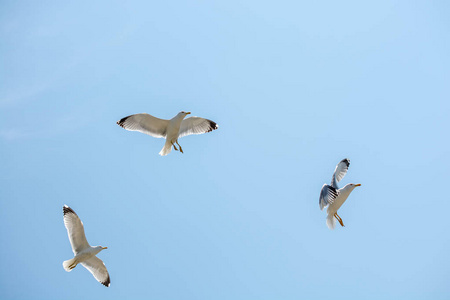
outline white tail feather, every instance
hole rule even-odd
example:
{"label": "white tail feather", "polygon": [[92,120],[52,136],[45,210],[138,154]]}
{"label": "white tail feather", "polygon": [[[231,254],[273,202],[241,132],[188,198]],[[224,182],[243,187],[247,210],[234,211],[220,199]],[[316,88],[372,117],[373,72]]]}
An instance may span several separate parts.
{"label": "white tail feather", "polygon": [[63,262],[63,268],[68,272],[69,272],[74,268],[75,268],[78,263],[77,262],[75,258],[73,258],[68,260],[67,260]]}
{"label": "white tail feather", "polygon": [[162,156],[165,156],[169,154],[171,152],[172,148],[172,146],[170,142],[166,142],[164,146],[160,152],[158,153]]}
{"label": "white tail feather", "polygon": [[334,229],[336,225],[336,218],[335,220],[334,214],[328,214],[327,216],[326,223],[329,229]]}

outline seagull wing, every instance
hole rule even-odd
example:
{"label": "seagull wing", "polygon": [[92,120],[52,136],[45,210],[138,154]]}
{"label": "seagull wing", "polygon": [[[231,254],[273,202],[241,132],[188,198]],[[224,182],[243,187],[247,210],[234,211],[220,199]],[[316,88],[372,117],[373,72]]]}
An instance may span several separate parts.
{"label": "seagull wing", "polygon": [[180,127],[179,134],[179,138],[189,135],[196,134],[201,134],[209,132],[218,129],[218,125],[214,122],[210,120],[198,117],[191,117],[183,120]]}
{"label": "seagull wing", "polygon": [[64,222],[65,226],[67,230],[72,249],[75,255],[81,251],[89,246],[85,236],[84,227],[82,222],[75,212],[71,208],[66,205],[63,206]]}
{"label": "seagull wing", "polygon": [[95,256],[94,256],[89,259],[82,262],[81,263],[95,278],[98,281],[107,287],[111,286],[110,285],[110,277],[105,265],[102,260]]}
{"label": "seagull wing", "polygon": [[350,164],[350,160],[346,158],[346,159],[341,160],[337,165],[331,181],[332,186],[336,189],[338,189],[338,185],[337,184],[346,174],[348,170],[348,168]]}
{"label": "seagull wing", "polygon": [[127,130],[132,131],[138,131],[145,134],[158,138],[165,138],[167,129],[170,120],[160,119],[146,113],[142,113],[138,114],[131,115],[121,119],[121,120],[117,121],[117,124]]}
{"label": "seagull wing", "polygon": [[333,187],[329,185],[325,184],[324,184],[321,190],[320,195],[319,203],[321,211],[322,209],[328,205],[333,203],[337,197],[338,195],[338,191]]}

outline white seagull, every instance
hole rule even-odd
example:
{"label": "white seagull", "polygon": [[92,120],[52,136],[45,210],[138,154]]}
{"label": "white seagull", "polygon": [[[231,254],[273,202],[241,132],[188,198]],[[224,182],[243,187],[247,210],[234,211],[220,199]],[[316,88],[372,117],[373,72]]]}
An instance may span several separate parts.
{"label": "white seagull", "polygon": [[335,171],[332,177],[331,185],[324,184],[321,190],[319,202],[320,208],[321,210],[328,205],[327,214],[327,218],[326,222],[327,226],[331,229],[335,229],[335,217],[342,226],[344,226],[343,221],[337,213],[338,210],[346,200],[355,187],[362,185],[360,184],[354,184],[350,183],[343,187],[344,188],[339,189],[337,184],[345,175],[347,173],[350,162],[350,160],[346,158],[339,162],[336,167]]}
{"label": "white seagull", "polygon": [[165,138],[166,140],[165,145],[159,153],[161,156],[165,156],[171,152],[172,146],[178,152],[175,142],[180,148],[179,152],[184,152],[178,142],[178,138],[193,134],[203,134],[218,129],[218,125],[214,122],[210,120],[198,117],[191,117],[184,119],[190,112],[182,111],[170,120],[160,119],[149,114],[145,113],[136,114],[125,117],[118,121],[117,124],[127,130],[132,131],[138,131],[157,138]]}
{"label": "white seagull", "polygon": [[110,287],[110,278],[107,270],[102,260],[101,260],[95,256],[100,252],[108,247],[97,246],[93,247],[89,245],[86,239],[83,224],[79,217],[77,215],[71,208],[66,205],[63,205],[64,222],[75,257],[69,260],[63,262],[63,267],[68,273],[80,263],[91,272],[95,279],[107,287]]}

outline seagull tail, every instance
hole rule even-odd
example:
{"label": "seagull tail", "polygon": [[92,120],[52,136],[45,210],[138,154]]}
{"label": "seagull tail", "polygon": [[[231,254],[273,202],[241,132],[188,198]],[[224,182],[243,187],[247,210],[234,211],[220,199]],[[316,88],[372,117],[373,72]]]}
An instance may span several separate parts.
{"label": "seagull tail", "polygon": [[333,230],[335,228],[336,224],[336,219],[334,218],[334,214],[328,214],[327,216],[326,223],[328,227],[328,228]]}
{"label": "seagull tail", "polygon": [[169,154],[171,152],[172,148],[172,146],[170,142],[166,142],[164,146],[160,152],[158,153],[162,156],[165,156]]}
{"label": "seagull tail", "polygon": [[75,268],[78,263],[75,258],[73,258],[68,260],[67,260],[63,262],[63,266],[65,270],[65,271],[69,272],[73,269]]}

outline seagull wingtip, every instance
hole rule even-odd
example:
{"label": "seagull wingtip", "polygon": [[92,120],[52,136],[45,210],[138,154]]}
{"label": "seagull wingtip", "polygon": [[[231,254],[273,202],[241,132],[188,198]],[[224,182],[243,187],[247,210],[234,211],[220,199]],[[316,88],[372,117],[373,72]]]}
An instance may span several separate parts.
{"label": "seagull wingtip", "polygon": [[219,128],[219,126],[216,122],[209,120],[208,119],[210,127],[210,128],[208,132],[213,131],[211,130],[215,130]]}
{"label": "seagull wingtip", "polygon": [[63,214],[65,215],[70,213],[75,214],[76,214],[69,206],[65,205],[63,207]]}
{"label": "seagull wingtip", "polygon": [[126,125],[124,124],[125,122],[130,116],[126,116],[128,117],[125,117],[117,121],[116,124],[122,127],[122,128],[126,128],[124,126]]}
{"label": "seagull wingtip", "polygon": [[111,283],[109,275],[107,279],[106,280],[106,281],[100,283],[103,285],[107,287],[110,287]]}

